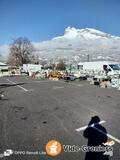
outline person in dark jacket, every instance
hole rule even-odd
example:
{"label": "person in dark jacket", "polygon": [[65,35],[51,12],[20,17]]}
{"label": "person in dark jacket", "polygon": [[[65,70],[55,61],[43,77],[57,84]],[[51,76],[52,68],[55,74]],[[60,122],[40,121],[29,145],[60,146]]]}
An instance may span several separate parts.
{"label": "person in dark jacket", "polygon": [[[88,147],[100,147],[98,146],[104,147],[103,143],[107,142],[108,137],[107,136],[107,132],[105,128],[101,125],[99,124],[100,120],[101,119],[97,116],[93,116],[95,117],[92,117],[89,123],[87,128],[86,129],[83,134],[86,139],[87,137],[88,141]],[[89,151],[86,153],[85,160],[109,160],[109,156],[102,154],[105,152],[100,151],[102,152]]]}

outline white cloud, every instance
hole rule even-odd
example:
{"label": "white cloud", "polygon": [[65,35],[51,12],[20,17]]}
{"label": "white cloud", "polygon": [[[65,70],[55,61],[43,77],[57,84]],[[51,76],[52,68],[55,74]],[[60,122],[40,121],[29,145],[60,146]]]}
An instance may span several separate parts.
{"label": "white cloud", "polygon": [[9,45],[5,45],[7,44],[3,45],[0,45],[0,55],[3,55],[1,56],[6,57],[8,55],[9,51]]}

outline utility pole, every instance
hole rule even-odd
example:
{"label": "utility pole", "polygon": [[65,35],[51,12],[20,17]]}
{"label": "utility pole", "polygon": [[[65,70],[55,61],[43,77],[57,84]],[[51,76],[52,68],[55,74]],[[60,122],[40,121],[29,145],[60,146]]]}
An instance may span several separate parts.
{"label": "utility pole", "polygon": [[90,55],[88,53],[87,58],[88,63],[90,60]]}

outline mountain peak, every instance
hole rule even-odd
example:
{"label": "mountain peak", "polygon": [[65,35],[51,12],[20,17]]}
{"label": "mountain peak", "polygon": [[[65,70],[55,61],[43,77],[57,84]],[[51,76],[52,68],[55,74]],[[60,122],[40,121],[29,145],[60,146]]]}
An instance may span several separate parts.
{"label": "mountain peak", "polygon": [[70,26],[66,28],[63,36],[58,37],[54,38],[54,40],[57,39],[65,38],[70,39],[78,38],[91,39],[102,39],[100,38],[105,39],[109,39],[113,38],[117,39],[120,37],[116,37],[104,32],[98,30],[93,28],[76,29],[75,27],[70,27]]}

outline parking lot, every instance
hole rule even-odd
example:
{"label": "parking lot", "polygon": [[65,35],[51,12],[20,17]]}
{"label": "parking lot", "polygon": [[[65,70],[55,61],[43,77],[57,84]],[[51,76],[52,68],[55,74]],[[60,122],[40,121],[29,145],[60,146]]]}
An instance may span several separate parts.
{"label": "parking lot", "polygon": [[[59,141],[63,145],[75,145],[80,147],[87,144],[87,139],[83,136],[84,128],[89,122],[93,116],[98,116],[103,123],[100,125],[104,126],[107,131],[109,139],[114,141],[115,143],[113,146],[113,156],[108,157],[111,160],[120,160],[120,129],[119,125],[120,119],[120,91],[115,89],[100,88],[96,86],[90,85],[88,81],[68,82],[61,81],[41,80],[36,80],[23,76],[19,76],[17,77],[6,77],[0,78],[0,88],[3,92],[4,97],[0,101],[0,153],[3,153],[6,149],[10,149],[14,151],[29,151],[33,152],[38,150],[45,152],[45,144],[50,140],[54,139]],[[59,155],[54,158],[44,154],[38,155],[28,155],[12,154],[12,156],[0,158],[5,159],[15,160],[19,159],[26,160],[46,160],[50,159],[71,160],[85,160],[85,152],[79,151],[81,152],[70,153],[62,151]]]}

